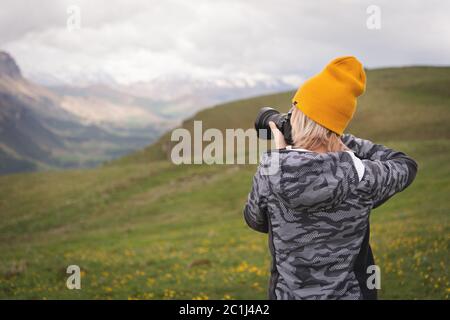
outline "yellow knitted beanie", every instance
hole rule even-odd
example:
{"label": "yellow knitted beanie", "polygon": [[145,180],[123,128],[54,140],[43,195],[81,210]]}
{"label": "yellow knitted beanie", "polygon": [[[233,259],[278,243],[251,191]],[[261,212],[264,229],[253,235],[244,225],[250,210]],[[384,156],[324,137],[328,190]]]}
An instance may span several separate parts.
{"label": "yellow knitted beanie", "polygon": [[333,60],[318,74],[307,80],[297,91],[292,101],[305,115],[316,122],[340,135],[342,134],[352,118],[356,109],[356,98],[362,94],[365,90],[366,76],[362,64],[355,57],[349,56],[344,56]]}

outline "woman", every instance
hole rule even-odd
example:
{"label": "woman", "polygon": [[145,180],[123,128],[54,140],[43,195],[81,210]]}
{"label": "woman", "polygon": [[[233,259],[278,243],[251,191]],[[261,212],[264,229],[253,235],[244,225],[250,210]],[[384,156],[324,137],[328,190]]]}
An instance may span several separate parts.
{"label": "woman", "polygon": [[[417,163],[405,154],[371,142],[343,133],[356,110],[356,100],[365,90],[365,73],[361,64],[355,57],[341,57],[330,62],[324,70],[304,83],[294,96],[291,121],[293,141],[293,146],[287,146],[282,134],[273,123],[269,123],[275,139],[276,149],[264,154],[253,180],[253,184],[244,212],[245,220],[250,227],[258,231],[269,233],[269,244],[272,256],[272,263],[269,298],[274,299],[365,299],[371,297],[366,284],[365,268],[373,261],[368,243],[370,211],[411,184],[417,172]],[[277,160],[277,172],[269,172],[264,169],[272,165]]]}

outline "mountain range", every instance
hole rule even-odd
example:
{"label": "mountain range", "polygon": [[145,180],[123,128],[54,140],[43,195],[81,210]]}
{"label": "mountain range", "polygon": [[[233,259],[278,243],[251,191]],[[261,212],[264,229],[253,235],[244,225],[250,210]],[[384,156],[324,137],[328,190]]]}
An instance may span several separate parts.
{"label": "mountain range", "polygon": [[31,81],[24,77],[18,65],[10,54],[0,51],[0,174],[60,168],[90,167],[126,154],[151,144],[164,132],[177,125],[203,108],[230,100],[283,90],[291,87],[288,83],[278,80],[262,79],[258,81],[248,81],[237,76],[233,81],[221,79],[200,80],[185,76],[163,76],[147,82],[140,82],[124,85],[110,82],[78,86],[74,85],[44,85]]}
{"label": "mountain range", "polygon": [[88,167],[128,153],[152,142],[165,129],[168,124],[150,114],[144,114],[132,115],[146,120],[141,126],[129,125],[129,117],[120,123],[106,117],[107,114],[118,114],[121,109],[115,105],[108,105],[104,102],[94,100],[83,109],[85,113],[79,111],[76,106],[83,105],[83,98],[74,98],[68,101],[65,96],[61,95],[54,91],[29,81],[23,77],[20,69],[12,57],[4,52],[0,52],[0,174],[55,168]]}

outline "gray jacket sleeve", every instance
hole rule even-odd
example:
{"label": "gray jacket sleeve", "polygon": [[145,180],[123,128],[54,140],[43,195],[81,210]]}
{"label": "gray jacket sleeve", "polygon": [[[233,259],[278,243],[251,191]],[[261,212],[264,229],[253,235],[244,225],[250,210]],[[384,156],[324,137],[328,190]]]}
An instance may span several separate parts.
{"label": "gray jacket sleeve", "polygon": [[368,197],[373,201],[373,208],[378,207],[395,194],[402,191],[411,184],[415,177],[418,169],[418,165],[412,158],[401,152],[396,151],[379,144],[372,143],[371,141],[358,138],[350,134],[343,134],[342,140],[346,146],[353,150],[356,156],[362,160],[366,171],[362,182],[365,184],[363,188],[367,193]]}
{"label": "gray jacket sleeve", "polygon": [[248,226],[255,230],[260,232],[267,233],[268,231],[267,203],[268,187],[268,182],[261,173],[260,167],[258,167],[253,179],[252,189],[248,196],[248,199],[244,209],[244,217],[246,222]]}

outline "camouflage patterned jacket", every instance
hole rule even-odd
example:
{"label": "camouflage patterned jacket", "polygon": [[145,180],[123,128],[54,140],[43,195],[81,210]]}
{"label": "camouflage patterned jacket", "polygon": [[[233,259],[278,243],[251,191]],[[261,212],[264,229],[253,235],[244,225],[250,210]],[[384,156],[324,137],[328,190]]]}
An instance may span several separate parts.
{"label": "camouflage patterned jacket", "polygon": [[[271,278],[269,288],[269,299],[362,299],[363,286],[367,286],[355,274],[355,264],[368,228],[370,211],[384,202],[395,194],[405,189],[414,180],[417,170],[417,163],[406,155],[383,146],[345,134],[341,139],[353,152],[341,152],[317,153],[305,150],[289,149],[275,150],[265,153],[257,170],[244,212],[245,221],[252,229],[269,234],[269,245],[272,256]],[[276,170],[267,170],[276,163]]]}

